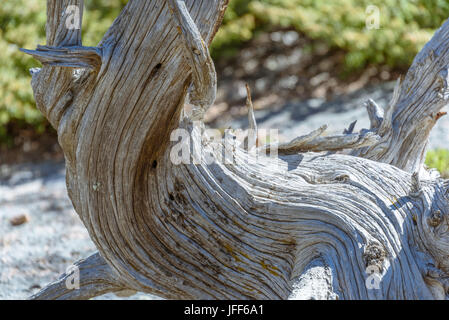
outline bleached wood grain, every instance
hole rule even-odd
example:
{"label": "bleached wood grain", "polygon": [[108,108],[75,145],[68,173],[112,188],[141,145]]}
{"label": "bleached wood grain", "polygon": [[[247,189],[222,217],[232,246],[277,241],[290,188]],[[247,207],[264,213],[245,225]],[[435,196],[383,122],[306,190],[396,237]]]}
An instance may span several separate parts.
{"label": "bleached wood grain", "polygon": [[[383,113],[372,101],[368,105],[372,128],[335,136],[323,136],[324,127],[281,147],[278,157],[258,157],[238,146],[203,139],[203,127],[191,121],[199,118],[180,118],[189,89],[201,114],[214,101],[215,71],[207,49],[223,17],[228,0],[185,0],[158,0],[150,1],[130,0],[95,50],[101,53],[100,66],[95,68],[47,65],[33,75],[32,83],[38,107],[57,130],[67,163],[67,188],[74,206],[100,252],[82,264],[88,281],[83,283],[80,293],[70,293],[57,281],[32,298],[89,298],[105,292],[130,289],[154,294],[167,299],[285,299],[289,298],[366,299],[446,299],[448,290],[449,253],[448,182],[427,173],[422,167],[428,135],[447,99],[447,65],[449,61],[449,22],[445,23],[419,55],[404,80],[399,82],[390,108]],[[62,14],[68,5],[83,5],[81,0],[48,0],[47,45],[58,53],[73,47],[82,47],[81,33],[63,28]],[[191,150],[200,163],[175,165],[170,160],[170,133],[179,126],[192,134]],[[366,285],[368,266],[376,266],[383,275],[379,290],[370,290]],[[224,150],[232,151],[234,162],[229,164],[219,160]],[[353,149],[350,154],[336,153],[341,149]],[[212,165],[208,160],[210,154],[215,156]]]}

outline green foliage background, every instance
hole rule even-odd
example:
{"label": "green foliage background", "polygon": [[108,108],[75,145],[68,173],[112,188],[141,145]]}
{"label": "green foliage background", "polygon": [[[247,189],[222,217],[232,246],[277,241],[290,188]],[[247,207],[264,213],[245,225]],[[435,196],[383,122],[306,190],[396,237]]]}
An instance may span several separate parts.
{"label": "green foliage background", "polygon": [[438,149],[434,150],[429,150],[426,156],[426,165],[430,168],[434,168],[438,170],[443,178],[449,179],[449,150],[445,149]]}
{"label": "green foliage background", "polygon": [[[293,28],[313,39],[325,42],[331,47],[339,48],[346,51],[346,66],[351,69],[361,69],[369,63],[394,67],[405,68],[409,65],[416,54],[430,38],[443,21],[449,17],[449,2],[445,0],[258,0],[231,0],[223,26],[216,38],[213,46],[218,55],[232,53],[236,46],[243,41],[251,39],[257,32],[261,32],[275,28]],[[366,8],[373,5],[380,9],[380,29],[366,29],[366,22],[369,12]]]}
{"label": "green foliage background", "polygon": [[[348,70],[361,70],[368,64],[385,65],[395,68],[406,68],[416,54],[449,15],[449,1],[445,0],[230,0],[229,8],[222,27],[218,33],[212,47],[213,56],[217,59],[234,54],[242,43],[251,39],[259,33],[281,28],[295,29],[313,40],[324,42],[330,47],[341,49],[346,53],[345,65]],[[21,53],[18,48],[32,48],[45,43],[45,24],[46,0],[1,0],[0,5],[0,143],[8,141],[8,129],[12,126],[32,126],[38,133],[46,129],[46,123],[40,113],[35,109],[30,84],[29,68],[38,66],[37,62]],[[127,0],[86,0],[87,9],[84,21],[83,40],[85,45],[96,45]],[[380,30],[366,30],[366,9],[368,5],[376,5],[380,10]]]}
{"label": "green foliage background", "polygon": [[[33,67],[41,66],[34,59],[20,52],[18,48],[28,48],[33,49],[39,44],[45,44],[46,0],[1,0],[0,5],[0,143],[12,144],[12,138],[8,135],[10,127],[33,127],[37,133],[42,132],[48,128],[47,122],[35,107],[34,100],[30,84],[31,77],[28,70]],[[127,1],[123,0],[87,0],[85,3],[87,8],[83,24],[83,44],[94,46],[100,41],[102,36]]]}

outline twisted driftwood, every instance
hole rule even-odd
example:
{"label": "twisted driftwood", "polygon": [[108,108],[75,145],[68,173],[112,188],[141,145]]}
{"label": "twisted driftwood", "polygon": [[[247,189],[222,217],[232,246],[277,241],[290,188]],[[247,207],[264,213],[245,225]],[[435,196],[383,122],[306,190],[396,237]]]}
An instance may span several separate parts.
{"label": "twisted driftwood", "polygon": [[[130,290],[146,292],[170,299],[446,299],[448,295],[449,255],[448,182],[422,167],[430,130],[442,115],[441,110],[448,102],[449,22],[445,23],[417,57],[404,79],[399,81],[391,103],[385,112],[371,100],[366,103],[372,126],[355,134],[353,124],[343,135],[323,136],[325,127],[285,144],[272,144],[258,148],[243,148],[228,139],[212,142],[204,138],[201,117],[216,97],[216,73],[207,48],[220,24],[228,0],[130,0],[96,48],[82,47],[80,30],[65,27],[69,5],[83,6],[83,0],[48,0],[47,45],[27,52],[43,62],[43,69],[33,71],[32,83],[38,108],[57,130],[66,159],[68,192],[75,208],[98,249],[98,253],[78,263],[81,287],[76,291],[66,287],[67,274],[32,298],[39,299],[86,299],[108,292]],[[171,133],[179,127],[189,131],[192,138],[188,146],[195,163],[172,163],[170,155],[177,142],[171,142]],[[248,98],[251,129],[248,140],[257,140],[257,129]],[[182,111],[187,95],[195,108],[192,117],[186,117]],[[218,161],[225,150],[231,154],[233,161]],[[271,151],[270,156],[257,156],[255,151]]]}

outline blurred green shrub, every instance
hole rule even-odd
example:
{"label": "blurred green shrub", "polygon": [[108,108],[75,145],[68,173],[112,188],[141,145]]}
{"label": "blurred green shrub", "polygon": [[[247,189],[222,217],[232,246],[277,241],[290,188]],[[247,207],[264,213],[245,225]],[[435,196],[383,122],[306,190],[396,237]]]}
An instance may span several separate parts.
{"label": "blurred green shrub", "polygon": [[[227,14],[222,27],[218,33],[213,45],[215,57],[219,57],[224,54],[231,54],[237,45],[253,37],[255,33],[271,30],[277,28],[292,28],[312,39],[323,41],[333,48],[338,48],[346,51],[346,66],[348,70],[361,69],[368,64],[387,65],[391,67],[406,68],[423,45],[428,41],[435,31],[449,15],[449,1],[445,0],[257,0],[231,0]],[[366,20],[370,13],[366,11],[369,6],[375,6],[379,9],[380,29],[366,29]]]}
{"label": "blurred green shrub", "polygon": [[[12,139],[7,135],[10,127],[33,127],[37,133],[44,131],[48,126],[44,118],[35,107],[34,100],[30,84],[31,77],[28,70],[39,65],[34,59],[20,52],[18,48],[34,48],[39,44],[45,44],[46,0],[2,0],[0,4],[0,143],[12,144]],[[95,46],[100,40],[102,36],[117,15],[122,6],[128,1],[125,0],[87,0],[86,4],[87,8],[83,26],[83,41],[85,45]]]}
{"label": "blurred green shrub", "polygon": [[443,178],[449,178],[449,150],[445,149],[434,149],[436,150],[431,150],[427,152],[426,159],[426,164],[429,168],[433,168],[438,170]]}
{"label": "blurred green shrub", "polygon": [[[420,49],[434,32],[449,15],[449,1],[445,0],[231,0],[222,27],[219,31],[212,45],[213,56],[217,59],[234,54],[242,43],[251,39],[258,33],[283,28],[295,29],[313,40],[318,40],[325,43],[332,48],[339,48],[346,52],[345,65],[348,70],[360,70],[368,64],[383,65],[399,68],[406,68]],[[34,106],[28,69],[38,64],[34,60],[18,51],[19,47],[34,48],[38,44],[45,43],[45,0],[2,0],[0,4],[0,143],[7,141],[8,126],[31,126],[39,132],[45,129],[46,123]],[[96,45],[127,0],[87,0],[83,31],[83,40],[85,45]],[[376,5],[380,10],[380,29],[366,30],[366,9],[368,5]]]}

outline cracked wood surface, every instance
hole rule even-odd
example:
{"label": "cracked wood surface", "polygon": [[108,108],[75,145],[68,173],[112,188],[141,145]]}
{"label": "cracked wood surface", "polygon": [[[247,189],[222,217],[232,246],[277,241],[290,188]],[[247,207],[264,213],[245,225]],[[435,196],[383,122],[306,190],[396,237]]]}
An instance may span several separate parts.
{"label": "cracked wood surface", "polygon": [[[448,290],[449,252],[448,183],[434,175],[421,168],[428,134],[447,99],[445,67],[448,61],[449,22],[445,24],[417,57],[405,79],[399,83],[390,108],[383,113],[372,101],[367,104],[373,128],[332,137],[322,136],[325,127],[281,147],[278,157],[258,157],[227,141],[209,142],[204,136],[204,126],[195,122],[213,101],[216,82],[207,46],[217,30],[227,5],[227,0],[162,0],[148,1],[130,0],[95,50],[101,58],[100,68],[80,68],[74,61],[85,59],[86,48],[77,57],[69,54],[74,47],[82,48],[81,31],[66,30],[61,19],[68,5],[83,5],[82,1],[48,0],[47,53],[28,52],[51,62],[33,74],[32,84],[38,107],[58,131],[59,140],[66,157],[68,191],[73,204],[99,251],[91,268],[84,271],[89,279],[79,293],[68,292],[58,281],[32,298],[89,298],[107,291],[133,290],[151,293],[169,299],[283,299],[292,298],[387,299],[446,299]],[[180,126],[191,134],[189,148],[197,164],[173,164],[170,155],[177,142],[170,142],[171,132]],[[370,290],[366,285],[367,269],[374,265],[383,276],[380,290]],[[192,118],[180,117],[188,92],[200,112]],[[234,159],[231,164],[218,160],[228,150]],[[353,149],[348,155],[334,151]],[[54,66],[55,56],[64,64]]]}

